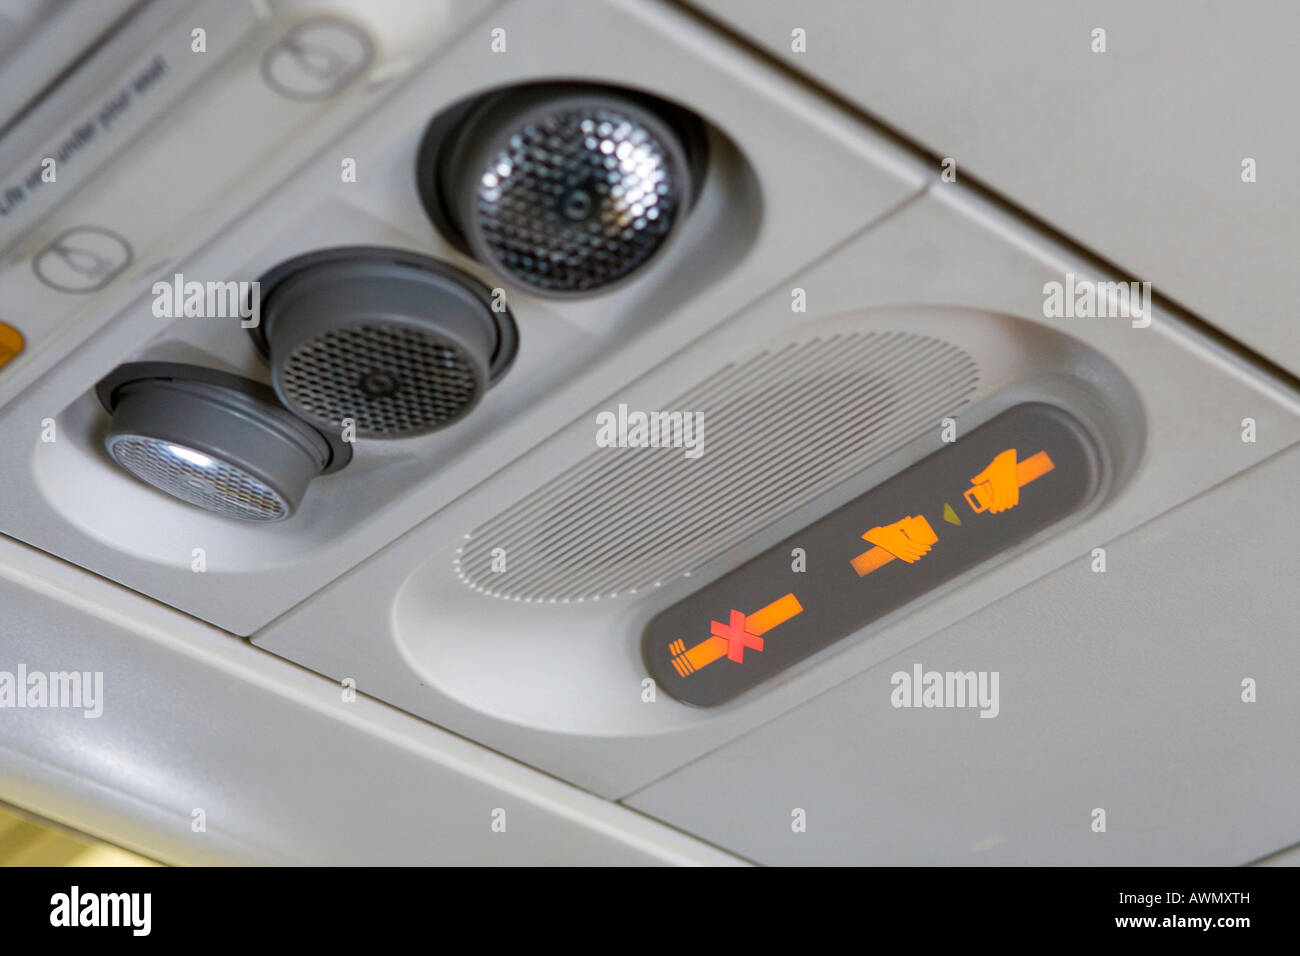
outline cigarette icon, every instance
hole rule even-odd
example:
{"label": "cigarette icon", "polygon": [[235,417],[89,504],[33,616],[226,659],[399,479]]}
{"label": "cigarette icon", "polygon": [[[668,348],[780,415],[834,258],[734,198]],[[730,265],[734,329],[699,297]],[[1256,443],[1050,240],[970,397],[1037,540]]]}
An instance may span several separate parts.
{"label": "cigarette icon", "polygon": [[713,621],[711,626],[712,636],[688,649],[680,638],[669,645],[672,663],[679,676],[685,677],[723,657],[741,663],[746,647],[761,652],[763,647],[762,635],[802,612],[803,607],[792,592],[747,616],[733,609],[728,623]]}

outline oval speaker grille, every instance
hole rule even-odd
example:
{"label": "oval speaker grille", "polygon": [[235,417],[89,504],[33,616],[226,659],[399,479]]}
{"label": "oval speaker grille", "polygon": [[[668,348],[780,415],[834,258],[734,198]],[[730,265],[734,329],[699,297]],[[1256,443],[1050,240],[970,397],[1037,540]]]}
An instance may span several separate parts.
{"label": "oval speaker grille", "polygon": [[339,426],[346,417],[355,420],[357,434],[364,437],[390,437],[432,431],[466,414],[478,400],[484,384],[459,345],[411,326],[389,323],[346,327],[316,336],[294,350],[276,371],[277,382],[285,401],[307,417]]}
{"label": "oval speaker grille", "polygon": [[952,343],[909,333],[867,332],[831,335],[777,347],[728,366],[673,401],[665,410],[700,413],[703,420],[703,455],[687,460],[681,448],[601,448],[468,535],[456,558],[456,571],[466,584],[491,596],[526,601],[569,602],[629,595],[689,571],[927,431],[966,405],[977,386],[978,370],[973,358]]}
{"label": "oval speaker grille", "polygon": [[667,151],[652,133],[635,118],[613,109],[597,108],[589,111],[566,110],[534,120],[518,130],[479,178],[477,201],[478,226],[489,248],[507,270],[530,284],[554,291],[587,291],[609,284],[632,272],[652,256],[669,233],[682,192]]}
{"label": "oval speaker grille", "polygon": [[119,438],[111,444],[110,453],[121,466],[141,480],[178,498],[220,515],[247,520],[274,521],[286,517],[290,511],[287,503],[275,490],[256,478],[226,463],[155,438],[144,436]]}

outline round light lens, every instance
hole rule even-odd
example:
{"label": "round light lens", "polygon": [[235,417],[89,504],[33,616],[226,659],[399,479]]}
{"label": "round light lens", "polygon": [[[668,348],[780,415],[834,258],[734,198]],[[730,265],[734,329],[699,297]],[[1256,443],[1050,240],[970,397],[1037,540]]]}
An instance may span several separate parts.
{"label": "round light lens", "polygon": [[147,435],[115,435],[108,445],[108,451],[117,463],[137,478],[177,498],[216,514],[245,520],[276,521],[286,518],[291,510],[285,499],[266,483],[238,467],[176,444]]}
{"label": "round light lens", "polygon": [[587,292],[609,285],[631,274],[655,254],[670,233],[683,199],[683,173],[660,136],[629,110],[592,106],[535,112],[507,134],[504,144],[478,174],[472,229],[500,267],[527,284],[554,293]]}

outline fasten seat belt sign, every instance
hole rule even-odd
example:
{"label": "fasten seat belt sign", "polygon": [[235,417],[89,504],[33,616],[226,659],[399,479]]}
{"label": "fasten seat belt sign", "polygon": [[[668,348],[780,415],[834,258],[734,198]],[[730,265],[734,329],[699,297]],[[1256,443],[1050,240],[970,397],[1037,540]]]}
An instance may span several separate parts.
{"label": "fasten seat belt sign", "polygon": [[[1018,490],[1051,471],[1055,466],[1046,451],[1040,451],[1024,460],[1016,461],[1016,449],[1009,449],[999,453],[986,469],[972,479],[972,486],[963,492],[963,497],[974,514],[997,513],[1015,507],[1019,499]],[[859,576],[866,576],[899,557],[910,563],[925,555],[939,538],[923,514],[905,518],[892,525],[875,527],[861,536],[877,546],[854,557],[850,563]],[[960,526],[951,505],[945,502],[944,520]],[[1013,476],[1015,495],[1004,495],[1004,491],[1010,491]]]}
{"label": "fasten seat belt sign", "polygon": [[1011,408],[716,580],[653,617],[642,633],[642,656],[654,681],[677,700],[698,706],[715,706],[729,701],[904,606],[1087,507],[1100,493],[1104,472],[1102,450],[1091,429],[1065,410],[1045,403],[1027,403]]}

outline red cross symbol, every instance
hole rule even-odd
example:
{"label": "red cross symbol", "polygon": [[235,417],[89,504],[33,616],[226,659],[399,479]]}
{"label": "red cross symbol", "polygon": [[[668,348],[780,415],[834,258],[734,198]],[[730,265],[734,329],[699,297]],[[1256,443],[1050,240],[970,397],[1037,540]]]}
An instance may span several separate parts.
{"label": "red cross symbol", "polygon": [[715,620],[711,622],[711,634],[728,641],[727,658],[738,663],[743,662],[744,647],[751,647],[761,653],[764,643],[762,638],[749,633],[745,630],[746,618],[742,612],[732,609],[730,613],[730,624],[724,624]]}

